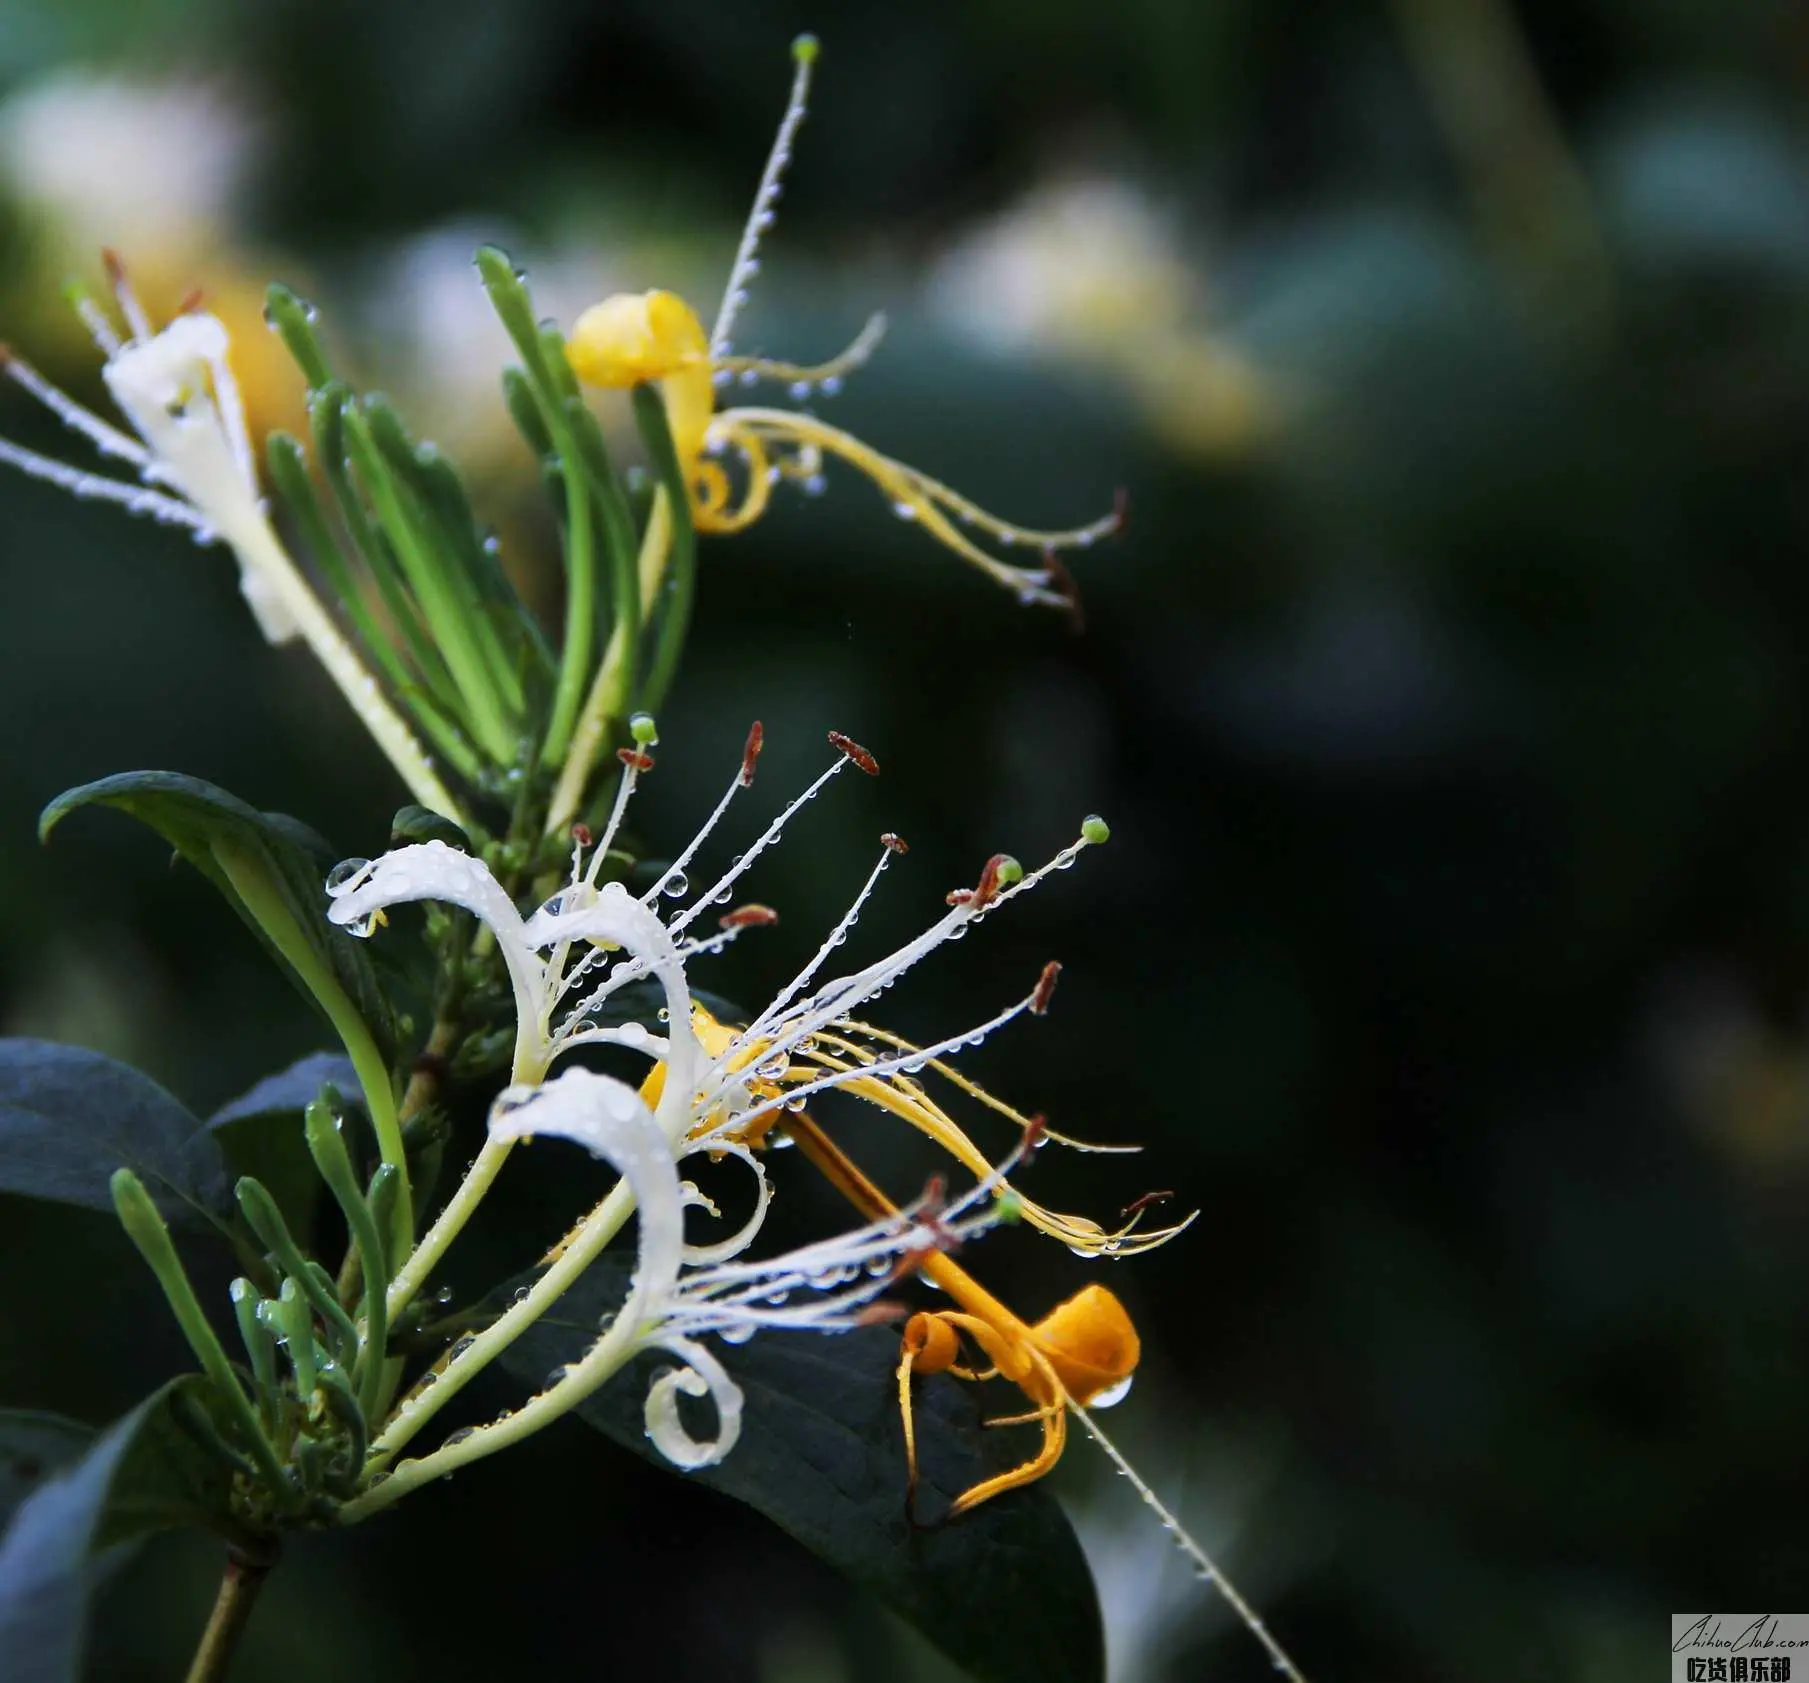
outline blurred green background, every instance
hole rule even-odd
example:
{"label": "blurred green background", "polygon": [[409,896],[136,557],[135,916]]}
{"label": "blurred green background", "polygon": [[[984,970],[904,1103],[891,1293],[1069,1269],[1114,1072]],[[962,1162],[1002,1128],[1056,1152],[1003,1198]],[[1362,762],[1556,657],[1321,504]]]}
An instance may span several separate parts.
{"label": "blurred green background", "polygon": [[[862,931],[872,945],[918,928],[995,848],[1041,859],[1099,810],[1115,839],[888,997],[887,1022],[929,1037],[982,1019],[1058,955],[1067,965],[1054,1016],[989,1041],[972,1072],[1067,1130],[1147,1143],[1146,1159],[1041,1159],[1035,1194],[1101,1215],[1156,1185],[1204,1213],[1181,1242],[1129,1266],[1088,1265],[1017,1233],[988,1242],[980,1269],[1034,1315],[1106,1268],[1145,1332],[1145,1367],[1114,1427],[1318,1679],[1639,1679],[1657,1674],[1671,1610],[1790,1601],[1808,1579],[1802,1410],[1809,1380],[1809,183],[1809,13],[1785,0],[1255,4],[1255,0],[836,5],[690,0],[5,4],[0,6],[0,312],[7,336],[84,395],[100,388],[55,294],[112,242],[166,303],[196,283],[241,327],[237,357],[261,424],[295,403],[254,315],[262,280],[279,275],[318,300],[342,358],[465,461],[523,579],[544,578],[552,539],[494,387],[503,351],[467,262],[480,237],[508,245],[562,320],[613,289],[663,284],[713,303],[780,108],[796,29],[824,35],[820,89],[740,344],[809,360],[882,306],[893,337],[824,415],[1029,524],[1085,521],[1129,489],[1129,533],[1079,558],[1086,632],[1020,607],[900,522],[852,475],[705,549],[697,628],[639,819],[654,847],[683,842],[763,718],[769,803],[820,765],[829,727],[867,743],[886,775],[819,801],[756,881],[786,922],[709,982],[762,998],[852,897],[883,828],[913,844]],[[202,1111],[323,1037],[205,885],[124,820],[86,816],[39,850],[34,815],[62,787],[137,766],[194,772],[371,854],[402,796],[305,656],[261,646],[223,555],[11,478],[0,481],[0,1002],[5,1026],[131,1057]],[[927,1683],[941,1663],[752,1514],[634,1463],[570,1424],[353,1534],[298,1545],[266,1595],[241,1670],[269,1682],[663,1675],[685,1683]],[[0,1199],[0,1398],[106,1420],[183,1361],[148,1279],[108,1220]],[[1100,1569],[1121,1683],[1265,1676],[1266,1663],[1082,1442],[1058,1472]],[[219,1567],[207,1543],[152,1548],[107,1591],[94,1676],[150,1682],[180,1674]],[[569,1191],[520,1176],[507,1216],[548,1238],[570,1217]],[[464,1289],[524,1259],[494,1230],[453,1253]],[[902,1178],[916,1160],[871,1125],[865,1159]],[[21,442],[52,438],[16,393],[0,421]]]}

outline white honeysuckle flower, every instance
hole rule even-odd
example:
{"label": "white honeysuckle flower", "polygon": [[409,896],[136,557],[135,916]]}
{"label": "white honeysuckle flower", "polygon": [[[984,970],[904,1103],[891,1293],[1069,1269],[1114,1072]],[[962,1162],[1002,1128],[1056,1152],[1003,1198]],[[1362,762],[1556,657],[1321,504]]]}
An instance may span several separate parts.
{"label": "white honeysuckle flower", "polygon": [[83,469],[0,439],[0,461],[83,499],[109,502],[159,522],[184,527],[199,544],[226,543],[237,558],[241,590],[266,640],[276,644],[303,638],[419,802],[456,820],[461,812],[403,718],[397,713],[311,589],[270,524],[261,492],[245,412],[230,364],[228,331],[216,316],[197,310],[183,311],[160,330],[154,328],[116,257],[107,260],[125,333],[90,299],[78,298],[76,307],[103,357],[102,380],[136,437],[70,398],[14,352],[0,347],[0,371],[104,457],[125,464],[137,476],[134,482]]}
{"label": "white honeysuckle flower", "polygon": [[[542,1402],[544,1410],[558,1392],[562,1410],[574,1406],[641,1350],[662,1349],[684,1364],[655,1378],[645,1403],[647,1434],[671,1463],[689,1470],[713,1464],[729,1452],[739,1434],[742,1394],[701,1338],[711,1335],[736,1344],[764,1329],[845,1331],[870,1319],[870,1307],[914,1257],[974,1237],[994,1220],[987,1206],[1000,1178],[992,1174],[946,1209],[930,1197],[887,1218],[770,1258],[738,1262],[763,1225],[765,1198],[734,1238],[714,1246],[689,1246],[684,1239],[684,1209],[704,1201],[680,1176],[667,1135],[634,1088],[606,1076],[571,1069],[536,1089],[507,1092],[496,1103],[489,1126],[493,1139],[555,1136],[579,1143],[615,1168],[631,1186],[637,1203],[637,1260],[627,1298],[589,1354],[562,1371]],[[686,1431],[678,1415],[678,1395],[710,1396],[717,1413],[717,1433],[701,1442]]]}
{"label": "white honeysuckle flower", "polygon": [[[989,860],[976,888],[953,891],[943,917],[893,953],[824,984],[817,978],[905,844],[889,835],[855,900],[801,970],[744,1029],[724,1025],[695,1001],[688,968],[748,930],[777,921],[770,908],[747,904],[719,915],[711,935],[694,932],[706,912],[732,903],[737,884],[815,795],[848,764],[878,773],[868,749],[831,733],[837,756],[720,875],[695,890],[688,872],[737,794],[752,783],[763,735],[755,724],[735,776],[703,828],[639,899],[618,881],[598,880],[640,776],[654,761],[638,749],[623,749],[624,775],[601,837],[577,828],[570,879],[543,905],[524,917],[484,862],[437,841],[406,846],[372,861],[347,861],[329,879],[327,917],[367,937],[386,908],[423,898],[467,909],[494,938],[516,1000],[513,1107],[560,1084],[546,1078],[559,1056],[585,1046],[620,1046],[652,1060],[638,1096],[674,1161],[697,1150],[746,1162],[759,1183],[755,1215],[732,1240],[689,1253],[690,1265],[730,1265],[762,1223],[767,1187],[756,1149],[781,1136],[785,1116],[822,1091],[841,1088],[917,1128],[1008,1201],[1020,1218],[1087,1256],[1126,1256],[1179,1230],[1137,1231],[1144,1201],[1117,1230],[1044,1209],[1010,1187],[1006,1175],[1036,1141],[1062,1138],[986,1094],[945,1060],[1022,1013],[1046,1010],[1057,966],[1048,966],[1029,995],[975,1028],[930,1046],[915,1046],[849,1015],[942,945],[1109,834],[1102,820],[1087,819],[1080,839],[1029,875],[1002,855]],[[431,1378],[402,1399],[371,1445],[373,1463],[384,1467],[475,1376],[546,1313],[632,1217],[640,1190],[626,1177],[546,1255],[544,1273],[491,1324],[452,1348]],[[471,1217],[526,1125],[494,1128],[460,1185],[393,1278],[388,1311],[399,1317]],[[1015,1148],[998,1170],[913,1077],[928,1069],[1016,1124]],[[665,996],[658,1034],[638,1022],[604,1025],[596,1015],[619,990],[650,976]],[[456,1465],[475,1451],[449,1443],[408,1469]],[[506,1430],[526,1431],[538,1416],[522,1410]],[[367,1499],[375,1507],[401,1493],[386,1484]],[[639,1115],[616,1082],[617,1108]],[[563,1116],[565,1101],[536,1115]]]}
{"label": "white honeysuckle flower", "polygon": [[137,435],[135,439],[60,392],[29,364],[8,351],[4,372],[104,456],[126,463],[139,476],[136,484],[76,468],[0,440],[0,460],[84,498],[115,502],[133,512],[188,529],[199,543],[226,542],[239,560],[241,588],[267,640],[277,644],[299,637],[302,627],[268,563],[269,550],[280,550],[260,496],[244,411],[228,360],[228,332],[217,317],[197,310],[181,314],[155,332],[123,280],[119,289],[129,332],[122,339],[96,310],[83,312],[105,357],[102,373],[108,392]]}

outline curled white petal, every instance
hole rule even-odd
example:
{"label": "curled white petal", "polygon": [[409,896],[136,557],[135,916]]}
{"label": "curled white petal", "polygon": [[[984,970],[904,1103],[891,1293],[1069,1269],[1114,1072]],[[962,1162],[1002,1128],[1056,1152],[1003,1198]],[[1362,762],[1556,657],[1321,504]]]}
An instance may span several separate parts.
{"label": "curled white petal", "polygon": [[[756,1206],[746,1222],[731,1236],[715,1243],[685,1246],[683,1256],[685,1264],[693,1267],[724,1262],[742,1254],[761,1230],[773,1195],[764,1167],[751,1150],[737,1142],[722,1142],[715,1150],[744,1162],[756,1177]],[[691,1194],[685,1201],[687,1205],[701,1205],[713,1216],[719,1215],[716,1206],[686,1182]]]}
{"label": "curled white petal", "polygon": [[[645,1401],[644,1419],[647,1436],[666,1459],[683,1470],[696,1470],[720,1462],[739,1439],[744,1395],[713,1354],[695,1341],[676,1337],[660,1341],[659,1347],[678,1357],[685,1366],[660,1372],[651,1384]],[[678,1395],[710,1398],[718,1416],[714,1438],[694,1439],[679,1418]]]}
{"label": "curled white petal", "polygon": [[623,1315],[632,1326],[659,1317],[675,1295],[683,1254],[683,1198],[672,1152],[652,1112],[634,1089],[615,1078],[583,1070],[569,1070],[538,1087],[506,1089],[493,1107],[488,1129],[493,1140],[513,1140],[531,1136],[557,1136],[582,1145],[616,1169],[628,1183],[638,1206],[637,1264]]}

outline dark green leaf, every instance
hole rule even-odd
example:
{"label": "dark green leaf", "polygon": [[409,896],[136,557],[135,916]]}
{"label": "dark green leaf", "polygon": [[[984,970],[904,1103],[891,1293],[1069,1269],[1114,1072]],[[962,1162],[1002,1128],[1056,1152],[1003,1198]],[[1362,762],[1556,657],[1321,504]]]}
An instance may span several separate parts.
{"label": "dark green leaf", "polygon": [[[717,1353],[746,1396],[741,1438],[721,1464],[689,1476],[757,1508],[819,1556],[891,1605],[982,1683],[1099,1683],[1104,1674],[1103,1632],[1095,1586],[1073,1529],[1050,1492],[1035,1485],[996,1499],[953,1522],[914,1530],[904,1512],[905,1463],[896,1387],[899,1333],[875,1326],[842,1334],[766,1333],[743,1346],[717,1347]],[[963,1489],[1026,1453],[1020,1432],[983,1432],[973,1387],[936,1375],[919,1385],[916,1415],[921,1511],[933,1519]],[[562,1325],[537,1324],[505,1352],[502,1363],[537,1388],[547,1372],[577,1358],[593,1339],[598,1318],[620,1307],[632,1260],[613,1252],[599,1261],[554,1311]],[[645,1436],[642,1411],[649,1381],[671,1359],[649,1353],[577,1410],[586,1421],[655,1465],[668,1466]],[[707,1411],[694,1428],[708,1432]]]}
{"label": "dark green leaf", "polygon": [[89,1049],[29,1039],[0,1040],[0,1190],[111,1211],[110,1177],[120,1166],[130,1167],[144,1183],[167,1221],[192,1225],[232,1210],[228,1170],[219,1145],[181,1103],[139,1071]]}
{"label": "dark green leaf", "polygon": [[325,1084],[333,1084],[347,1099],[357,1100],[360,1090],[351,1061],[338,1053],[317,1052],[264,1079],[210,1117],[206,1125],[222,1145],[234,1175],[252,1175],[270,1191],[291,1231],[301,1236],[310,1232],[312,1215],[321,1184],[304,1142],[302,1112]]}
{"label": "dark green leaf", "polygon": [[173,1525],[200,1521],[231,1533],[227,1518],[228,1476],[223,1465],[206,1459],[177,1421],[173,1405],[179,1394],[193,1394],[203,1383],[192,1375],[168,1385],[99,1436],[85,1454],[22,1501],[0,1541],[0,1647],[7,1683],[71,1683],[80,1675],[89,1592],[96,1576],[96,1552]]}
{"label": "dark green leaf", "polygon": [[96,1435],[93,1427],[51,1413],[23,1410],[0,1410],[0,1534],[4,1531],[16,1509],[50,1477],[86,1452]]}
{"label": "dark green leaf", "polygon": [[42,839],[70,812],[90,804],[117,807],[155,829],[217,886],[308,998],[332,1017],[322,991],[335,986],[386,1053],[393,1051],[393,1019],[368,959],[358,941],[326,920],[322,857],[327,845],[297,821],[284,815],[261,813],[224,791],[197,779],[164,771],[120,774],[64,792],[46,808],[39,822]]}

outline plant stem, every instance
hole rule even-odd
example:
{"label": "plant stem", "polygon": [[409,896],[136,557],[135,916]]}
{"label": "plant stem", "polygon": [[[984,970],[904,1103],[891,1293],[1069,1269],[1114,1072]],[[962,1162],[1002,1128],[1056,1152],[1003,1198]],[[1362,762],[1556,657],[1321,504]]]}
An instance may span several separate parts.
{"label": "plant stem", "polygon": [[230,1550],[215,1604],[188,1671],[186,1683],[223,1683],[264,1581],[275,1562],[275,1553],[255,1555],[236,1549]]}

